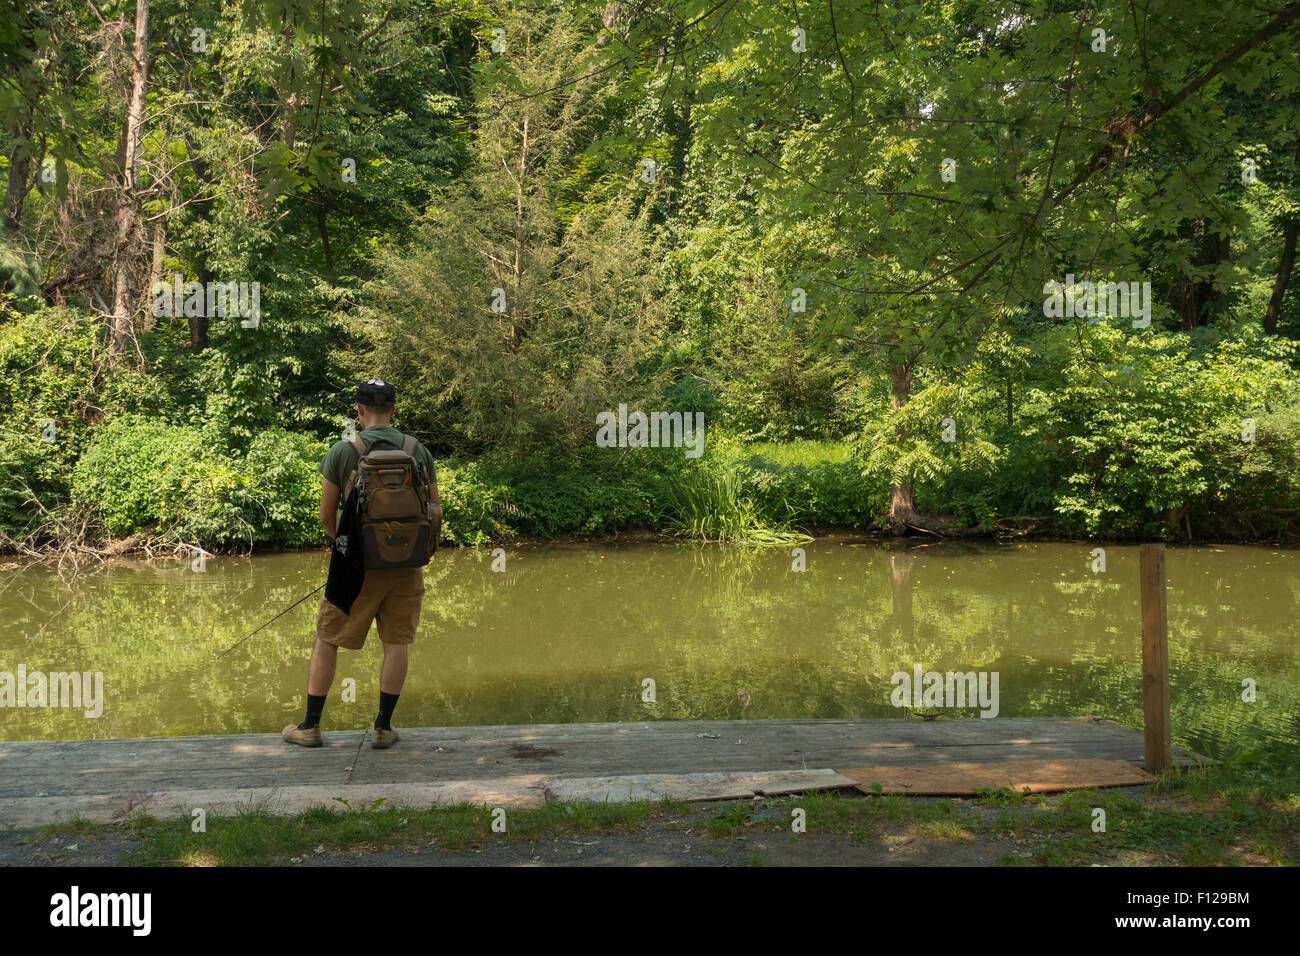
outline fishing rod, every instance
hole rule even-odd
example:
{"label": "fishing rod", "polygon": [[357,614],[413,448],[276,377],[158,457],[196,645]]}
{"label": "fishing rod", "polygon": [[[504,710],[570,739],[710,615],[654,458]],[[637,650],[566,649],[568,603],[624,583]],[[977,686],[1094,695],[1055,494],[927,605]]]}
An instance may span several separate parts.
{"label": "fishing rod", "polygon": [[322,585],[300,598],[288,607],[283,610],[237,642],[218,654],[218,658],[228,653],[285,614],[326,587],[326,583]]}

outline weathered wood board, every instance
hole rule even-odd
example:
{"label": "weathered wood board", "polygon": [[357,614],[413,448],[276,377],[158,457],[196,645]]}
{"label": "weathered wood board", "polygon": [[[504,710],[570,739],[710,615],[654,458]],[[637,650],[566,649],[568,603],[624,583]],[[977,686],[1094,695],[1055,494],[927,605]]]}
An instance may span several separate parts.
{"label": "weathered wood board", "polygon": [[616,802],[675,800],[691,802],[749,798],[759,795],[776,795],[853,787],[856,781],[827,769],[759,773],[632,774],[628,775],[561,779],[546,785],[551,797],[565,801]]}
{"label": "weathered wood board", "polygon": [[695,802],[854,787],[854,780],[824,770],[763,773],[650,774],[547,780],[532,775],[435,783],[308,785],[281,787],[197,789],[136,794],[127,801],[104,795],[75,794],[52,797],[0,799],[0,823],[13,827],[31,827],[75,819],[107,824],[123,818],[129,809],[142,811],[160,819],[190,816],[196,807],[210,814],[229,815],[245,811],[287,814],[318,808],[337,810],[368,808],[381,799],[386,806],[417,807],[467,805],[520,809],[539,808],[548,797],[562,801],[615,802],[677,800]]}
{"label": "weathered wood board", "polygon": [[1128,761],[1091,759],[1060,760],[1021,760],[979,764],[967,763],[911,767],[887,766],[843,769],[837,772],[856,781],[861,792],[924,795],[969,795],[980,789],[997,789],[1007,787],[1014,791],[1051,792],[1073,789],[1140,785],[1153,782],[1155,778]]}

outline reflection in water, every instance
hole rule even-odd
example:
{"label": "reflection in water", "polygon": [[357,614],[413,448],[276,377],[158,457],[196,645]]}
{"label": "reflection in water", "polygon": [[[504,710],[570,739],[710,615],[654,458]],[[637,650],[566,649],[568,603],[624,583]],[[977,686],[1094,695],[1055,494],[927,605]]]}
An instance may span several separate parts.
{"label": "reflection in water", "polygon": [[896,631],[904,640],[910,641],[912,637],[912,575],[915,559],[915,552],[892,550],[889,556],[891,576],[891,583],[893,618]]}
{"label": "reflection in water", "polygon": [[[899,717],[888,701],[895,670],[999,671],[1001,716],[1101,715],[1132,726],[1141,726],[1138,548],[1108,545],[1106,573],[1091,572],[1088,544],[880,544],[825,538],[806,546],[807,570],[795,572],[788,549],[690,545],[552,545],[509,548],[505,572],[494,572],[488,550],[441,550],[426,570],[427,602],[396,719],[398,726],[711,718]],[[0,740],[269,732],[300,715],[316,602],[308,601],[226,656],[216,655],[324,580],[326,555],[315,553],[210,559],[200,574],[187,563],[121,562],[68,579],[38,565],[0,573],[0,670],[103,671],[104,716],[89,721],[69,710],[0,708]],[[1300,679],[1295,634],[1300,552],[1238,547],[1171,549],[1168,556],[1173,718],[1177,743],[1216,753],[1225,747],[1300,738]],[[363,652],[343,652],[324,720],[325,730],[368,727],[376,707],[379,648],[374,633]],[[357,703],[342,703],[339,687],[346,676],[357,680]],[[1241,701],[1242,681],[1250,678],[1260,688],[1254,704]],[[643,679],[656,681],[657,702],[641,701]]]}

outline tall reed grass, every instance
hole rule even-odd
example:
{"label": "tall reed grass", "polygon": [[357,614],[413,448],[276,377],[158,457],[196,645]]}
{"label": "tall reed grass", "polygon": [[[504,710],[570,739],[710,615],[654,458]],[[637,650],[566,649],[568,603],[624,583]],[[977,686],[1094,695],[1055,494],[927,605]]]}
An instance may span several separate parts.
{"label": "tall reed grass", "polygon": [[753,499],[744,493],[742,477],[730,463],[706,466],[696,464],[686,465],[674,475],[669,487],[670,523],[678,533],[709,541],[742,542],[781,545],[810,540],[809,536],[789,528],[787,524],[763,515]]}

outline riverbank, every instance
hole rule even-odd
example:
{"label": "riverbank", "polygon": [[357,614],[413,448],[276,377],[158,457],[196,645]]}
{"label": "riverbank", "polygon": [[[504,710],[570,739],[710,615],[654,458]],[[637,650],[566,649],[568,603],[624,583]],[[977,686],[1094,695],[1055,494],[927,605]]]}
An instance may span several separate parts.
{"label": "riverbank", "polygon": [[[870,865],[875,866],[1293,866],[1300,863],[1300,774],[1231,764],[1174,771],[1149,786],[1030,795],[998,790],[969,799],[880,796],[841,791],[693,804],[643,801],[623,804],[550,801],[538,809],[511,811],[504,832],[494,832],[492,813],[480,806],[418,808],[379,806],[313,810],[287,817],[252,812],[206,818],[206,832],[195,832],[189,817],[161,821],[138,811],[110,826],[75,820],[54,826],[0,832],[0,865],[141,866],[333,865],[366,866],[656,866]],[[792,832],[794,810],[803,810],[806,832]],[[1097,808],[1106,811],[1106,832],[1094,832]]]}
{"label": "riverbank", "polygon": [[[686,459],[673,449],[595,449],[576,457],[513,463],[502,460],[438,460],[445,544],[494,546],[529,541],[601,541],[645,537],[791,545],[831,531],[882,537],[910,535],[939,539],[1136,541],[1165,540],[1174,543],[1300,543],[1300,491],[1233,493],[1229,482],[1212,495],[1102,500],[1079,495],[1078,482],[1052,479],[1026,496],[1014,468],[1000,476],[955,470],[943,484],[916,487],[916,513],[905,522],[890,522],[891,482],[847,440],[744,444],[718,434],[701,460]],[[328,443],[286,432],[270,436],[244,453],[213,448],[198,430],[124,419],[105,426],[97,442],[61,472],[68,481],[42,495],[33,487],[15,520],[0,520],[0,553],[108,556],[125,553],[256,553],[327,546],[318,518],[320,479],[316,467]],[[1250,481],[1279,478],[1271,463]]]}
{"label": "riverbank", "polygon": [[[867,527],[834,525],[808,527],[781,540],[725,541],[694,538],[644,527],[545,536],[518,532],[497,532],[478,544],[442,540],[438,551],[506,547],[534,548],[555,545],[625,545],[738,544],[759,547],[792,547],[813,541],[852,545],[883,544],[902,549],[939,545],[989,547],[1019,543],[1086,545],[1090,547],[1139,544],[1143,539],[1130,536],[1094,537],[1061,531],[984,528],[955,529],[950,534],[916,529],[902,535],[873,524]],[[0,548],[0,573],[33,563],[74,563],[145,559],[188,564],[202,556],[266,557],[272,555],[319,554],[323,561],[329,556],[326,546],[261,548],[244,552],[211,552],[199,546],[151,538],[146,534],[137,534],[124,539],[110,539],[100,546],[73,549],[52,545],[21,552]],[[1300,528],[1295,532],[1257,539],[1169,540],[1169,548],[1236,546],[1300,548]]]}

